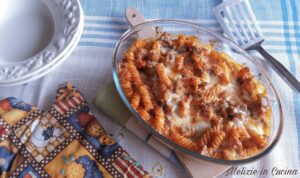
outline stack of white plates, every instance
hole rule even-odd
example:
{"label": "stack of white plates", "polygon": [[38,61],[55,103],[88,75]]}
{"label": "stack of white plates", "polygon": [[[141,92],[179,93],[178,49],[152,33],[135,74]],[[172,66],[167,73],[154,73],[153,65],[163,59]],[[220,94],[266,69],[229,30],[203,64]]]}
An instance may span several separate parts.
{"label": "stack of white plates", "polygon": [[78,43],[83,30],[83,20],[84,22],[83,12],[79,0],[10,0],[8,1],[0,1],[0,83],[0,87],[6,86],[17,85],[27,83],[43,76],[61,64],[71,53],[74,50]]}

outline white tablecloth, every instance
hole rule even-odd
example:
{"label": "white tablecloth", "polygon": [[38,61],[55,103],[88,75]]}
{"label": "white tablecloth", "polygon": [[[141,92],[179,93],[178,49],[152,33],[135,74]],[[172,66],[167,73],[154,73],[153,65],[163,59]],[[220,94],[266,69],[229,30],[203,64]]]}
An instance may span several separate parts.
{"label": "white tablecloth", "polygon": [[[66,61],[59,67],[44,77],[24,85],[2,88],[0,88],[0,99],[12,96],[19,98],[40,108],[45,110],[51,106],[55,96],[56,86],[64,82],[68,81],[74,84],[82,93],[93,108],[91,102],[96,94],[97,90],[112,80],[112,61],[113,45],[124,30],[128,27],[123,18],[109,16],[121,16],[125,7],[130,6],[136,7],[144,10],[147,18],[188,18],[192,21],[216,30],[221,31],[211,14],[211,8],[218,3],[207,0],[199,2],[191,1],[182,2],[173,0],[169,2],[164,3],[158,0],[154,1],[126,1],[129,5],[124,2],[110,1],[105,2],[93,0],[82,0],[81,2],[86,13],[85,28],[80,44]],[[299,22],[295,20],[293,8],[291,3],[283,1],[256,2],[253,6],[254,10],[258,15],[258,19],[263,31],[268,39],[264,46],[289,69],[299,77],[299,69],[300,65],[299,60],[300,53],[297,49],[297,45],[300,41],[299,35]],[[300,115],[297,112],[295,95],[280,78],[265,65],[280,93],[284,109],[285,126],[282,138],[272,153],[261,160],[252,164],[244,165],[248,169],[255,168],[259,170],[267,168],[270,170],[274,167],[281,169],[297,169],[300,173],[299,160],[297,126],[296,117]],[[127,130],[121,130],[120,126],[101,114],[94,108],[94,113],[109,132],[113,133],[122,132],[125,137],[121,141],[121,145],[125,147],[129,153],[151,173],[153,173],[152,167],[157,163],[162,164],[164,172],[162,176],[157,176],[173,178],[186,177],[182,169],[173,164]],[[224,174],[220,177],[229,177]],[[299,2],[297,2],[297,7],[300,7]],[[278,12],[272,11],[276,8]]]}

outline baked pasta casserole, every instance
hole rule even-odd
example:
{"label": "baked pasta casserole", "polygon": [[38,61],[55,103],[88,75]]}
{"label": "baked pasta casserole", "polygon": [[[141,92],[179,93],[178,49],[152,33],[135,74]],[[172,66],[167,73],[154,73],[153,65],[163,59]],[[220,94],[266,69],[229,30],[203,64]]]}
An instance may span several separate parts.
{"label": "baked pasta casserole", "polygon": [[137,39],[124,54],[124,58],[118,67],[120,81],[123,91],[133,107],[143,119],[160,133],[177,144],[206,156],[220,159],[235,160],[251,157],[267,146],[270,133],[271,108],[268,100],[266,87],[254,77],[247,67],[232,60],[228,55],[214,50],[211,44],[204,44],[196,36],[172,35],[163,32],[158,38],[145,40]]}

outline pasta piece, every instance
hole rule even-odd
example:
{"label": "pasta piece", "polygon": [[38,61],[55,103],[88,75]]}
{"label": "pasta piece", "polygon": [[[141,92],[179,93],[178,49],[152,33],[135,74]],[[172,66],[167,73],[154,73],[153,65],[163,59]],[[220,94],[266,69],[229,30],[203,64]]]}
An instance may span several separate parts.
{"label": "pasta piece", "polygon": [[198,145],[201,147],[205,145],[209,145],[208,144],[211,139],[212,135],[212,130],[211,129],[207,129],[202,136],[201,135],[199,142],[198,140]]}
{"label": "pasta piece", "polygon": [[137,86],[142,84],[143,83],[139,72],[138,71],[135,65],[131,63],[130,63],[126,65],[129,72],[130,72],[132,81],[136,84],[134,85],[138,85]]}
{"label": "pasta piece", "polygon": [[215,64],[211,66],[211,69],[214,75],[219,76],[224,72],[221,68],[221,67]]}
{"label": "pasta piece", "polygon": [[186,78],[194,76],[193,69],[190,67],[184,66],[184,68],[182,70],[182,76]]}
{"label": "pasta piece", "polygon": [[241,92],[243,93],[245,97],[244,98],[246,103],[249,103],[249,99],[251,102],[251,100],[258,101],[261,97],[266,95],[266,88],[259,82],[253,78],[249,78],[249,79],[244,80],[240,87]]}
{"label": "pasta piece", "polygon": [[221,69],[223,68],[219,65],[213,65],[211,68],[213,72],[218,78],[220,83],[223,84],[228,84],[229,82],[229,76],[226,70],[228,68],[224,69]]}
{"label": "pasta piece", "polygon": [[211,140],[210,144],[212,148],[217,148],[221,145],[223,141],[225,136],[225,132],[221,131],[215,131],[217,132],[213,132],[212,140]]}
{"label": "pasta piece", "polygon": [[135,53],[135,65],[137,69],[141,69],[145,67],[147,65],[147,61],[143,58],[145,58],[147,54],[147,50],[143,49],[144,48],[139,48]]}
{"label": "pasta piece", "polygon": [[178,71],[182,70],[184,66],[184,57],[181,55],[177,55],[175,59],[175,64],[177,72]]}
{"label": "pasta piece", "polygon": [[169,88],[173,87],[172,86],[171,80],[169,79],[164,66],[162,63],[158,63],[156,66],[156,71],[159,78],[161,82]]}
{"label": "pasta piece", "polygon": [[170,92],[170,90],[164,85],[160,83],[159,85],[159,89],[160,99],[161,103],[164,103],[165,104],[169,96]]}
{"label": "pasta piece", "polygon": [[148,112],[143,108],[138,108],[137,111],[142,118],[146,121],[147,121],[151,118]]}
{"label": "pasta piece", "polygon": [[138,86],[137,87],[139,92],[141,96],[142,100],[144,106],[146,111],[148,111],[154,108],[153,107],[153,106],[151,97],[149,92],[146,86],[144,85],[140,85]]}
{"label": "pasta piece", "polygon": [[242,69],[238,71],[237,76],[238,74],[237,78],[237,82],[241,83],[245,80],[251,78],[252,78],[252,76],[248,67],[246,67],[242,68]]}
{"label": "pasta piece", "polygon": [[126,96],[129,98],[133,95],[133,90],[130,78],[131,78],[131,76],[129,72],[125,69],[124,69],[120,72],[121,76],[120,74],[120,80],[121,86]]}
{"label": "pasta piece", "polygon": [[237,129],[239,133],[240,139],[241,141],[246,140],[250,138],[250,136],[248,132],[245,128],[237,128]]}
{"label": "pasta piece", "polygon": [[143,48],[141,48],[137,49],[137,51],[135,52],[135,56],[136,60],[142,60],[146,57],[147,53],[147,50]]}
{"label": "pasta piece", "polygon": [[237,147],[241,147],[242,145],[242,143],[239,138],[240,138],[240,133],[238,129],[239,128],[233,127],[229,130],[228,135],[229,139],[232,143],[233,144],[239,146]]}
{"label": "pasta piece", "polygon": [[188,47],[193,49],[196,45],[198,41],[197,37],[193,36],[191,36],[187,37],[187,39],[185,45],[188,46]]}
{"label": "pasta piece", "polygon": [[148,63],[144,60],[140,58],[141,59],[136,59],[135,64],[135,65],[137,69],[143,69],[147,64]]}
{"label": "pasta piece", "polygon": [[211,106],[203,105],[205,106],[201,108],[202,114],[205,118],[204,119],[208,121],[213,117],[213,108]]}
{"label": "pasta piece", "polygon": [[163,109],[161,107],[155,106],[154,109],[154,115],[155,115],[154,117],[153,124],[155,128],[158,132],[162,132],[164,128],[165,122],[165,118]]}
{"label": "pasta piece", "polygon": [[140,104],[141,97],[140,96],[138,93],[134,93],[134,94],[131,99],[131,106],[135,109],[137,109]]}
{"label": "pasta piece", "polygon": [[[127,60],[129,59],[133,59],[135,58],[131,56],[133,55],[134,57],[134,53],[139,49],[144,47],[145,46],[145,42],[142,40],[138,38],[137,40],[136,38],[136,40],[130,48],[129,47],[125,54],[125,59],[128,61],[134,61],[132,60]],[[131,58],[126,58],[126,57],[130,57]]]}
{"label": "pasta piece", "polygon": [[130,73],[131,71],[132,79],[135,83],[137,89],[140,95],[144,106],[146,111],[153,109],[153,105],[152,103],[150,94],[147,88],[143,83],[141,77],[136,68],[133,64],[128,64],[127,66]]}
{"label": "pasta piece", "polygon": [[152,48],[152,50],[158,51],[158,53],[161,49],[161,47],[159,46],[161,46],[159,41],[157,40],[156,39],[153,43]]}
{"label": "pasta piece", "polygon": [[244,149],[254,147],[256,147],[256,143],[250,138],[251,139],[244,140],[242,143]]}
{"label": "pasta piece", "polygon": [[220,126],[222,124],[223,120],[223,118],[218,116],[214,116],[211,118],[211,122],[212,126],[216,127],[214,126]]}
{"label": "pasta piece", "polygon": [[160,52],[156,50],[151,49],[153,50],[150,50],[148,56],[149,54],[149,58],[153,61],[159,61],[160,57]]}
{"label": "pasta piece", "polygon": [[124,60],[125,60],[129,63],[131,63],[135,61],[135,57],[133,52],[131,51],[127,51],[124,55]]}
{"label": "pasta piece", "polygon": [[197,93],[199,89],[199,85],[201,84],[201,79],[199,77],[195,77],[195,76],[191,78],[191,83],[193,87],[194,91],[193,89],[193,93],[197,94],[195,93]]}
{"label": "pasta piece", "polygon": [[198,148],[194,141],[193,141],[190,139],[183,136],[172,130],[170,130],[171,132],[170,139],[179,145],[188,149],[193,150],[195,151]]}
{"label": "pasta piece", "polygon": [[180,34],[180,36],[179,34],[176,42],[176,43],[179,48],[183,47],[185,45],[186,41],[186,37],[185,36]]}
{"label": "pasta piece", "polygon": [[251,137],[252,140],[256,143],[259,148],[262,148],[267,145],[267,141],[266,138],[265,138],[261,135],[260,135],[257,133],[253,131],[249,131],[249,133]]}
{"label": "pasta piece", "polygon": [[207,145],[203,145],[203,147],[202,145],[198,151],[201,155],[207,156],[211,156],[213,152],[213,150],[212,149],[207,147]]}
{"label": "pasta piece", "polygon": [[208,58],[214,62],[218,63],[218,62],[220,58],[219,59],[220,55],[219,52],[215,51],[216,50],[211,50],[208,57],[210,57]]}
{"label": "pasta piece", "polygon": [[190,76],[192,77],[187,77],[182,80],[183,82],[184,88],[184,92],[190,94],[198,94],[199,92],[199,88],[200,90],[199,85],[201,84],[201,80],[200,78],[195,76]]}
{"label": "pasta piece", "polygon": [[178,115],[181,117],[186,117],[188,113],[189,109],[189,99],[187,98],[185,98],[179,102],[178,107]]}
{"label": "pasta piece", "polygon": [[209,89],[211,90],[206,90],[201,93],[201,101],[203,101],[203,104],[207,104],[214,103],[218,102],[219,98],[218,95],[221,91],[221,90],[220,86],[216,85],[214,85],[214,86]]}
{"label": "pasta piece", "polygon": [[224,73],[226,72],[222,73],[219,77],[219,80],[221,84],[225,85],[229,84],[230,80],[228,73]]}
{"label": "pasta piece", "polygon": [[223,157],[222,152],[216,151],[212,153],[211,156],[213,158],[217,159],[221,159]]}
{"label": "pasta piece", "polygon": [[198,140],[198,144],[200,147],[204,145],[207,145],[208,147],[217,148],[220,146],[223,141],[225,137],[225,132],[221,131],[220,127],[216,127],[208,129],[207,129],[205,133],[201,136],[199,142]]}
{"label": "pasta piece", "polygon": [[132,96],[133,92],[133,90],[130,82],[129,81],[125,81],[121,83],[121,85],[124,91],[126,96],[129,98]]}
{"label": "pasta piece", "polygon": [[191,57],[195,65],[196,70],[197,69],[200,69],[202,73],[203,72],[204,72],[208,70],[208,68],[206,64],[202,60],[199,54],[195,53],[192,53]]}
{"label": "pasta piece", "polygon": [[247,157],[255,155],[258,151],[258,148],[255,146],[251,147],[248,148],[244,149],[243,149],[241,154],[243,157]]}
{"label": "pasta piece", "polygon": [[145,46],[145,42],[141,39],[139,38],[137,38],[133,45],[136,49],[143,48]]}
{"label": "pasta piece", "polygon": [[197,136],[199,132],[197,128],[193,127],[189,127],[191,128],[188,128],[188,130],[186,130],[181,134],[185,137],[193,137]]}

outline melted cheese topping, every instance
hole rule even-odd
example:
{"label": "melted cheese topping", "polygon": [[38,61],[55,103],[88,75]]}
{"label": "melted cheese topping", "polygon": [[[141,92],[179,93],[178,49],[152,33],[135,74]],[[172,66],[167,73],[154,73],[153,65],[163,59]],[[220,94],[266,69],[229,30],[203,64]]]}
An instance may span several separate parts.
{"label": "melted cheese topping", "polygon": [[[211,126],[206,122],[204,118],[199,115],[198,116],[197,118],[193,118],[189,113],[186,117],[183,118],[178,115],[177,112],[172,112],[165,116],[177,127],[183,128],[182,129],[182,131],[185,132],[197,132],[201,133],[205,130]],[[172,106],[172,110],[175,111],[178,109],[177,105],[183,98],[182,96],[178,96],[177,94],[172,93],[171,95],[170,93],[168,100],[167,99],[167,104],[170,106]],[[189,105],[187,108],[188,112],[190,110]]]}
{"label": "melted cheese topping", "polygon": [[[158,106],[163,108],[164,118],[160,118],[160,123],[156,125],[157,117],[151,110],[147,111],[150,118],[146,117],[144,119],[154,126],[161,133],[169,137],[172,135],[168,131],[176,132],[197,145],[196,151],[208,156],[214,156],[218,155],[224,159],[237,159],[251,156],[264,147],[269,135],[271,111],[270,106],[264,101],[268,100],[265,86],[253,77],[248,68],[233,61],[228,55],[216,51],[209,45],[205,45],[196,38],[192,36],[177,35],[175,39],[165,34],[158,39],[141,41],[137,41],[128,51],[134,53],[134,59],[125,56],[123,64],[134,64],[138,72],[144,76],[142,79],[143,84],[132,81],[132,88],[137,88],[141,85],[145,85],[149,88],[149,92],[154,106]],[[142,98],[137,110],[143,110],[145,107],[145,103],[146,98]],[[190,147],[183,144],[191,142],[178,143],[180,139],[170,138],[182,146]],[[204,136],[208,136],[204,142],[203,140]],[[241,145],[245,152],[241,151]],[[159,54],[158,57],[153,54]],[[141,92],[138,89],[136,93]],[[211,131],[213,133],[208,137]],[[125,81],[130,79],[122,79]],[[195,149],[194,145],[191,149]],[[172,83],[171,88],[169,83]],[[164,73],[157,73],[161,71]]]}

